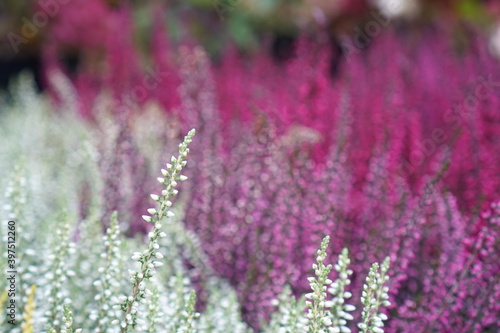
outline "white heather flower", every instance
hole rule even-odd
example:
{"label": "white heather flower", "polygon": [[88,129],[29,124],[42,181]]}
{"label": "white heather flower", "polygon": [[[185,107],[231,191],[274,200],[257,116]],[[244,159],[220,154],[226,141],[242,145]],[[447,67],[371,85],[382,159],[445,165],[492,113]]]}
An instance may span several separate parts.
{"label": "white heather flower", "polygon": [[[390,263],[389,257],[387,257],[380,266],[380,272],[378,263],[374,263],[371,268],[363,288],[363,296],[361,299],[364,307],[362,314],[363,323],[359,323],[358,326],[362,331],[364,333],[372,332],[375,333],[383,333],[383,329],[379,328],[383,326],[382,318],[386,318],[386,316],[378,313],[380,305],[385,306],[386,298],[385,286],[383,285],[389,278],[387,274]],[[374,325],[369,329],[370,323]]]}
{"label": "white heather flower", "polygon": [[146,215],[142,215],[142,217],[145,221],[149,223],[150,221],[151,223],[152,219],[150,216]]}
{"label": "white heather flower", "polygon": [[381,14],[385,16],[389,19],[396,17],[412,17],[418,13],[419,9],[419,5],[418,1],[414,0],[374,0],[375,4],[379,9]]}
{"label": "white heather flower", "polygon": [[[163,266],[162,262],[153,260],[163,258],[162,254],[151,249],[158,249],[157,236],[163,238],[167,236],[165,232],[159,232],[161,225],[161,219],[164,214],[158,214],[157,210],[153,208],[149,208],[148,213],[152,215],[144,219],[148,222],[154,222],[155,226],[155,230],[148,233],[149,239],[148,247],[139,258],[141,259],[139,272],[132,276],[131,282],[132,286],[132,292],[128,299],[128,302],[122,302],[121,309],[124,313],[121,321],[122,331],[127,331],[130,326],[134,327],[143,325],[144,321],[139,318],[144,314],[139,311],[135,310],[139,305],[147,303],[146,297],[148,293],[145,290],[145,284],[156,272],[155,268]],[[185,164],[184,159],[188,150],[187,147],[195,133],[192,129],[185,138],[183,143],[179,147],[179,158],[171,157],[171,164],[167,164],[167,169],[173,173],[171,175],[166,169],[160,169],[164,177],[158,177],[158,181],[166,187],[161,191],[162,197],[151,195],[151,198],[159,203],[161,208],[162,213],[165,206],[170,208],[171,204],[169,197],[177,194],[178,192],[175,188],[177,185],[176,179],[179,179],[179,173]],[[194,294],[190,299],[188,306],[185,310],[189,310],[188,316],[185,316],[188,321],[187,328],[191,331],[192,327],[190,322],[194,319]],[[165,216],[170,217],[176,216],[172,211],[166,211]],[[155,319],[147,318],[154,323]]]}
{"label": "white heather flower", "polygon": [[345,306],[344,304],[344,309],[345,311],[349,311],[350,312],[355,310],[355,306],[350,304],[346,304]]}
{"label": "white heather flower", "polygon": [[322,321],[325,326],[330,326],[332,323],[331,319],[328,317],[323,317]]}

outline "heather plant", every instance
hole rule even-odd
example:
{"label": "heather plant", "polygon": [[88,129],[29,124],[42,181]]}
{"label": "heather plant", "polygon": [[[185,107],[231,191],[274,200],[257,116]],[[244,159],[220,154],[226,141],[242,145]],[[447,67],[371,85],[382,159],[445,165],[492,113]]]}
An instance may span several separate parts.
{"label": "heather plant", "polygon": [[263,331],[267,333],[276,332],[284,333],[301,332],[305,332],[308,319],[303,315],[305,307],[305,297],[303,296],[297,300],[293,294],[289,286],[288,285],[284,287],[282,292],[277,299],[273,300],[273,305],[278,307],[272,314],[269,324],[265,326]]}
{"label": "heather plant", "polygon": [[[48,210],[37,211],[40,221],[50,221],[50,226],[34,220],[32,228],[26,228],[25,222],[27,218],[20,214],[8,216],[18,224],[26,239],[33,239],[32,250],[38,254],[35,261],[23,256],[17,261],[26,266],[17,299],[22,306],[17,328],[13,328],[10,323],[2,322],[2,330],[16,332],[21,328],[22,332],[130,332],[135,331],[158,332],[246,332],[252,331],[242,319],[237,294],[227,282],[219,278],[208,264],[209,260],[204,253],[196,236],[184,228],[173,211],[172,198],[178,194],[178,183],[187,179],[182,172],[195,130],[189,132],[178,148],[179,155],[166,164],[158,180],[163,187],[158,194],[149,195],[157,206],[149,208],[142,219],[152,227],[146,239],[125,237],[118,213],[113,213],[104,233],[100,221],[103,202],[90,197],[85,216],[69,210],[80,197],[72,193],[80,188],[73,185],[64,191],[49,193],[56,197],[42,198],[38,195],[45,190],[44,186],[36,187],[30,178],[34,173],[18,166],[9,177],[7,195],[2,201],[13,203],[5,207],[11,211],[28,212],[31,205],[44,207],[44,200],[52,200],[57,213]],[[310,278],[313,294],[321,295],[322,304],[317,303],[308,310],[314,314],[312,321],[306,310],[310,304],[284,290],[280,308],[269,325],[263,317],[262,331],[298,332],[317,331],[319,325],[338,323],[342,325],[352,307],[339,300],[351,297],[345,289],[349,282],[349,261],[347,250],[343,251],[335,268],[340,277],[333,283],[327,276],[332,265],[324,266],[329,237],[325,237],[317,254],[318,263],[314,265],[315,277]],[[183,258],[198,268],[206,279],[202,284],[207,296],[203,309],[197,309],[192,272],[186,267]],[[91,159],[81,167],[99,177],[95,161]],[[63,189],[67,180],[62,177],[49,180]],[[41,139],[53,135],[49,126],[39,132]],[[62,175],[73,165],[54,164]],[[36,95],[30,103],[41,103],[42,107],[33,113],[43,112],[43,103]],[[102,193],[97,186],[92,186],[90,196],[97,196]],[[91,156],[88,140],[84,145],[86,158]],[[53,146],[64,157],[64,146]],[[326,299],[326,286],[333,297],[332,301]],[[132,263],[127,261],[124,253],[132,253]],[[91,135],[82,131],[67,135]],[[3,293],[1,304],[7,301],[7,293]],[[52,161],[45,161],[48,169]],[[30,199],[21,200],[28,193]],[[144,252],[135,250],[145,246]],[[60,198],[69,195],[72,200]],[[168,252],[164,257],[162,247]],[[336,309],[330,313],[327,308]],[[31,163],[28,157],[25,163]],[[18,243],[25,246],[29,243]]]}
{"label": "heather plant", "polygon": [[332,268],[331,264],[325,266],[324,261],[326,257],[326,251],[329,240],[328,236],[324,238],[317,254],[317,264],[313,264],[313,268],[315,272],[315,277],[308,277],[312,291],[313,292],[305,295],[307,300],[306,305],[308,308],[307,319],[308,317],[307,332],[314,333],[318,333],[329,329],[332,324],[330,317],[331,317],[331,313],[328,309],[326,302],[327,292],[326,294],[327,285],[332,283],[328,276]]}
{"label": "heather plant", "polygon": [[[300,128],[284,133],[268,118],[249,129],[236,120],[224,130],[228,133],[224,140],[217,129],[221,127],[214,122],[213,127],[201,126],[198,134],[201,138],[192,158],[196,163],[187,169],[193,184],[187,184],[191,205],[182,205],[179,214],[185,221],[189,231],[184,230],[174,221],[168,227],[184,235],[180,238],[173,232],[173,245],[199,238],[192,251],[185,247],[181,256],[167,262],[165,266],[182,267],[186,262],[183,256],[197,254],[188,260],[188,267],[194,262],[210,263],[186,271],[203,304],[207,298],[206,290],[213,288],[202,282],[210,270],[227,279],[235,290],[243,307],[243,318],[256,327],[270,319],[273,300],[281,293],[284,285],[292,284],[295,296],[304,293],[310,288],[304,278],[308,274],[309,266],[303,257],[313,258],[319,235],[327,231],[335,235],[329,251],[339,253],[347,245],[355,255],[351,258],[352,305],[361,308],[360,298],[363,281],[359,275],[370,268],[366,265],[389,253],[392,261],[391,320],[383,328],[388,331],[396,329],[409,330],[422,324],[441,311],[446,317],[453,316],[459,325],[467,325],[467,314],[459,312],[456,316],[446,310],[458,297],[465,297],[464,303],[469,304],[473,294],[458,296],[453,281],[463,279],[459,273],[468,270],[468,250],[463,240],[474,236],[478,225],[482,224],[474,213],[467,213],[460,205],[460,200],[447,190],[448,176],[454,173],[452,159],[450,168],[430,187],[408,184],[405,178],[397,172],[397,151],[403,148],[399,144],[400,133],[379,145],[372,155],[358,156],[351,138],[355,137],[358,98],[346,98],[338,111],[340,119],[335,130],[335,144],[330,147],[325,164],[316,162],[307,147],[313,148],[309,128]],[[217,116],[213,108],[214,90],[205,91],[193,80],[184,87],[182,96],[188,108],[186,116],[198,125]],[[134,126],[121,129],[129,138],[123,142],[138,142],[139,151],[124,154],[123,160],[133,161],[137,152],[151,151],[148,141],[161,148],[161,141],[146,139],[151,134],[136,130],[150,116],[147,111],[142,117],[130,116]],[[209,65],[198,50],[191,58],[185,56],[186,66],[200,69]],[[450,161],[449,147],[445,147],[436,162],[435,170]],[[485,318],[492,318],[499,312],[490,302],[484,302]],[[446,303],[434,304],[431,290],[446,294]],[[446,283],[442,288],[432,287],[439,275]],[[362,322],[361,312],[352,312],[352,322]],[[490,329],[495,325],[485,319],[478,329]],[[203,117],[196,116],[208,99],[210,108],[203,110]],[[192,80],[187,67],[183,79]],[[173,119],[168,116],[155,114],[158,119]],[[157,134],[158,122],[149,127]],[[227,141],[237,142],[228,151]],[[438,320],[434,318],[428,327],[435,327]],[[479,281],[483,278],[478,275],[468,281]],[[497,280],[492,280],[492,290],[496,290]],[[211,75],[209,70],[202,69],[203,75]],[[470,256],[470,263],[479,259]],[[430,176],[421,180],[426,184]],[[453,264],[447,258],[454,258]]]}
{"label": "heather plant", "polygon": [[330,310],[332,314],[332,327],[334,331],[343,332],[349,331],[347,324],[347,320],[353,320],[353,316],[350,312],[354,311],[356,307],[346,302],[352,297],[352,293],[346,290],[346,288],[351,282],[349,278],[354,272],[349,268],[350,260],[348,254],[348,249],[344,248],[339,256],[338,262],[334,267],[338,274],[338,279],[332,283],[328,289],[328,292],[334,296],[331,301],[332,305]]}
{"label": "heather plant", "polygon": [[[192,129],[179,147],[179,157],[170,159],[173,164],[167,164],[166,169],[162,169],[162,173],[165,178],[159,176],[158,181],[166,187],[161,191],[161,196],[153,194],[152,199],[158,203],[159,209],[149,208],[148,211],[149,215],[144,215],[143,218],[146,222],[153,224],[154,228],[148,235],[149,237],[148,248],[142,253],[136,251],[131,258],[141,264],[139,270],[130,272],[130,278],[132,283],[133,289],[132,293],[128,296],[124,296],[121,304],[121,309],[124,313],[125,320],[121,321],[117,320],[121,327],[122,332],[126,332],[129,327],[135,328],[137,324],[137,317],[140,313],[137,307],[140,302],[146,298],[146,294],[151,292],[146,288],[145,283],[152,278],[155,272],[154,267],[161,267],[164,263],[154,260],[164,258],[159,250],[158,238],[166,237],[166,235],[161,229],[161,222],[164,217],[171,218],[176,215],[169,208],[172,204],[169,199],[178,193],[177,187],[177,181],[183,181],[188,178],[180,173],[182,169],[187,163],[185,159],[189,150],[188,146],[191,142],[195,132]],[[194,294],[191,294],[187,305],[188,315],[186,326],[186,330],[190,331],[192,324],[194,308]]]}
{"label": "heather plant", "polygon": [[387,320],[387,316],[383,313],[379,313],[380,307],[390,305],[388,293],[388,288],[383,285],[390,278],[387,274],[389,267],[389,257],[382,264],[379,271],[379,263],[374,263],[371,268],[363,288],[363,292],[361,300],[364,307],[362,313],[363,322],[358,324],[358,326],[362,331],[364,333],[368,332],[379,333],[383,333],[383,320]]}
{"label": "heather plant", "polygon": [[[25,234],[39,253],[48,254],[52,250],[41,245],[52,230],[49,223],[34,222],[50,220],[66,209],[71,221],[79,221],[75,238],[82,250],[68,262],[76,274],[68,280],[69,290],[98,290],[92,283],[100,278],[85,257],[99,248],[101,222],[107,228],[113,211],[118,210],[121,231],[137,239],[124,241],[122,253],[134,252],[141,245],[140,234],[151,232],[140,218],[150,206],[146,193],[158,193],[152,181],[163,156],[170,156],[181,133],[192,127],[199,129],[186,173],[190,176],[173,218],[164,220],[165,264],[157,275],[174,286],[180,271],[187,289],[164,298],[160,287],[158,300],[182,305],[173,309],[187,308],[190,289],[196,289],[200,313],[205,305],[215,319],[241,303],[242,317],[229,317],[244,328],[243,320],[253,327],[265,329],[265,323],[291,322],[300,327],[296,308],[278,307],[283,316],[272,316],[273,302],[289,284],[294,298],[309,291],[310,260],[316,258],[316,247],[325,233],[332,235],[328,256],[350,248],[352,272],[344,282],[333,285],[332,326],[343,327],[339,314],[341,289],[349,285],[353,297],[344,299],[361,311],[342,313],[349,329],[359,322],[378,323],[372,310],[362,315],[364,275],[372,263],[389,254],[391,261],[388,320],[383,330],[394,331],[497,331],[500,313],[493,297],[498,294],[498,224],[488,217],[491,203],[498,201],[498,124],[497,61],[486,52],[484,40],[474,32],[458,50],[448,33],[436,26],[437,33],[425,32],[404,38],[392,33],[379,36],[372,46],[339,66],[333,75],[329,70],[331,56],[323,43],[301,39],[291,60],[277,65],[264,52],[244,60],[235,50],[224,55],[218,64],[212,64],[201,48],[171,48],[159,21],[151,47],[161,72],[170,74],[143,99],[123,102],[140,83],[139,65],[123,66],[123,54],[136,54],[125,33],[106,42],[108,72],[103,76],[83,69],[72,82],[61,75],[53,75],[52,96],[57,117],[48,111],[45,102],[24,85],[12,91],[18,100],[10,112],[4,112],[6,144],[1,146],[1,170],[13,170],[14,156],[31,147],[21,164],[25,170],[38,170],[26,178],[29,204],[22,212],[38,232],[36,237]],[[230,285],[229,307],[219,308],[210,293],[223,295]],[[89,294],[78,291],[74,303],[97,309]],[[127,26],[127,11],[119,11],[110,24]],[[41,269],[26,280],[25,291],[42,276]],[[83,327],[84,316],[74,311],[75,327]],[[208,283],[208,276],[219,276],[225,283]],[[32,257],[34,267],[42,266],[43,260]],[[202,315],[197,322],[211,328]],[[18,128],[31,135],[13,133]],[[63,166],[69,160],[73,169]]]}
{"label": "heather plant", "polygon": [[[119,304],[119,296],[129,292],[128,279],[123,273],[130,267],[124,262],[122,254],[140,246],[143,242],[138,239],[123,239],[123,227],[118,223],[117,214],[113,214],[107,230],[103,236],[100,216],[102,201],[97,198],[100,192],[98,186],[91,184],[87,210],[83,218],[68,207],[79,207],[70,203],[82,199],[75,195],[79,188],[75,183],[83,183],[84,179],[74,178],[72,183],[57,175],[65,175],[74,165],[58,164],[59,159],[41,160],[35,173],[26,171],[36,160],[32,160],[33,156],[27,154],[26,148],[37,144],[32,140],[45,141],[54,135],[53,128],[46,126],[50,119],[36,123],[27,122],[39,136],[26,137],[21,147],[9,154],[10,144],[18,143],[16,131],[9,131],[10,126],[6,126],[7,145],[2,145],[2,170],[8,169],[9,159],[21,153],[26,154],[25,167],[18,167],[12,175],[5,174],[7,195],[2,201],[8,217],[18,223],[20,237],[24,237],[32,242],[19,242],[19,255],[28,250],[36,253],[35,260],[31,260],[27,257],[18,258],[19,265],[25,265],[28,274],[23,273],[16,300],[21,309],[25,309],[21,321],[26,330],[41,331],[48,329],[58,331],[75,331],[79,328],[110,332],[120,327],[110,322],[127,315],[113,307]],[[161,234],[163,240],[171,241],[167,246],[169,253],[168,272],[171,283],[163,285],[163,281],[168,281],[162,273],[160,281],[156,280],[152,299],[140,305],[146,315],[148,331],[179,331],[182,327],[191,332],[195,326],[194,295],[191,291],[192,286],[183,272],[182,258],[191,253],[196,256],[191,262],[197,262],[202,256],[196,253],[198,246],[192,235],[179,229],[182,224],[169,222],[167,232],[158,232],[155,242],[150,244],[157,260],[164,259],[156,252]],[[212,301],[212,307],[221,302],[231,307],[228,311],[238,313],[238,307],[226,284],[212,282],[218,298]],[[72,136],[78,136],[83,132],[73,131],[66,134],[67,142],[52,146],[52,150],[63,157],[68,155],[64,147],[78,148],[79,140],[72,141]],[[89,147],[93,145],[88,135],[82,152],[87,168],[84,172],[93,172],[97,170]],[[30,116],[36,118],[45,112],[45,102],[38,96],[33,95],[33,99],[26,102],[39,106]],[[10,110],[5,110],[6,124],[13,125],[24,117],[23,113],[12,114]],[[174,176],[172,182],[186,179],[177,172],[185,155],[181,155],[172,172]],[[25,224],[29,219],[30,207],[37,215],[29,229]],[[65,210],[69,213],[54,213],[43,207],[52,200],[52,209]],[[51,167],[59,172],[45,178],[43,172]],[[60,188],[59,192],[45,191],[48,184]],[[3,320],[1,329],[9,331],[13,328]],[[169,207],[171,202],[164,199],[161,208]],[[29,282],[36,285],[36,293],[30,291]],[[169,190],[174,195],[174,188],[163,190],[162,199]],[[225,325],[235,326],[230,319],[225,319]],[[73,125],[69,121],[64,125],[78,128],[78,122]],[[215,331],[218,327],[216,320],[210,322]],[[94,174],[95,182],[99,184],[99,174]],[[29,200],[23,202],[24,194],[29,194]],[[33,178],[39,180],[42,186],[38,187]],[[10,211],[23,212],[14,216]],[[168,328],[167,323],[175,323],[173,327]],[[187,249],[181,250],[177,242]],[[62,126],[61,119],[55,127]],[[183,310],[187,310],[188,315],[184,317]],[[2,268],[6,262],[2,256]],[[160,266],[161,261],[156,261],[156,266]],[[7,292],[2,302],[7,301]],[[236,325],[245,325],[240,320]],[[227,294],[231,299],[224,301]],[[18,130],[24,128],[16,124]],[[173,213],[165,213],[172,218]],[[210,314],[211,319],[218,318]],[[5,289],[4,281],[1,289]]]}

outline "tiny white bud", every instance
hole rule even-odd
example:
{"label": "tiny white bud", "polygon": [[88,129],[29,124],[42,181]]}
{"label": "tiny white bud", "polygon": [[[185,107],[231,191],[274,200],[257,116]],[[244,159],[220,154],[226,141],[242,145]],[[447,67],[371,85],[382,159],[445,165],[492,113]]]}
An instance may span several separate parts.
{"label": "tiny white bud", "polygon": [[344,305],[344,310],[347,311],[353,311],[355,310],[355,306],[353,305],[348,304]]}
{"label": "tiny white bud", "polygon": [[332,322],[330,318],[328,317],[324,317],[323,316],[322,321],[325,326],[329,326],[332,325]]}

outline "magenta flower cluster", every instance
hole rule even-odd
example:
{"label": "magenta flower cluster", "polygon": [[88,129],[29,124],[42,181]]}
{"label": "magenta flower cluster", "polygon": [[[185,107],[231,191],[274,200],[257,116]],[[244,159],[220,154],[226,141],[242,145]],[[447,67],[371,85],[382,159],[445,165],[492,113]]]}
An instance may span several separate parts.
{"label": "magenta flower cluster", "polygon": [[[230,49],[218,64],[212,64],[204,52],[187,41],[174,47],[165,35],[164,28],[157,19],[151,40],[152,66],[142,70],[137,53],[126,34],[130,29],[127,10],[110,12],[109,30],[127,28],[103,44],[105,71],[93,72],[84,66],[74,78],[81,117],[99,123],[94,111],[99,90],[108,89],[114,98],[114,114],[122,126],[118,148],[109,153],[119,156],[102,165],[109,196],[116,196],[115,204],[122,201],[114,172],[129,172],[137,176],[137,187],[145,187],[145,158],[135,148],[126,126],[138,117],[132,106],[154,101],[179,120],[182,131],[195,126],[198,132],[187,174],[191,179],[184,220],[187,226],[197,234],[215,272],[228,279],[238,292],[246,320],[257,328],[260,319],[267,319],[272,307],[271,302],[288,283],[297,294],[308,289],[307,277],[316,248],[325,234],[331,235],[330,249],[332,256],[347,246],[352,254],[352,291],[361,290],[363,272],[387,255],[391,258],[390,300],[392,304],[385,329],[389,332],[493,332],[500,330],[500,204],[500,151],[500,67],[498,61],[489,55],[485,40],[472,31],[465,44],[458,45],[452,34],[439,27],[431,31],[400,36],[390,31],[374,40],[368,49],[346,57],[330,52],[328,45],[305,38],[298,41],[292,59],[278,64],[263,51],[245,58]],[[144,214],[143,198],[132,199],[133,214]],[[129,162],[129,171],[119,167],[121,159]],[[47,64],[56,63],[47,52]],[[331,71],[333,62],[339,62],[335,71]]]}

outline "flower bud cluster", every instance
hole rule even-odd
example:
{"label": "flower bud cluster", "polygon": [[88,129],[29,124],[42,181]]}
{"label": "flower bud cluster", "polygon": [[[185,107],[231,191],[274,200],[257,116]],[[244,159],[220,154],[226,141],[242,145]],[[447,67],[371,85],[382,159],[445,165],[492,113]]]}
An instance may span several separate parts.
{"label": "flower bud cluster", "polygon": [[99,279],[95,280],[93,284],[99,292],[95,295],[94,299],[99,302],[99,308],[94,311],[90,316],[96,320],[95,331],[104,333],[109,331],[109,327],[112,321],[116,319],[116,310],[112,306],[113,299],[120,289],[120,279],[121,275],[120,268],[121,257],[120,248],[121,244],[120,235],[120,230],[117,218],[117,212],[112,213],[110,225],[103,237],[104,247],[103,258],[104,256],[104,266],[99,267],[98,271],[100,275]]}
{"label": "flower bud cluster", "polygon": [[82,329],[81,328],[77,329],[73,329],[73,314],[68,305],[64,305],[63,308],[63,316],[62,320],[63,322],[63,326],[60,331],[60,333],[81,333]]}
{"label": "flower bud cluster", "polygon": [[67,284],[69,277],[74,275],[73,271],[68,269],[68,263],[69,255],[75,252],[75,244],[70,241],[69,230],[69,222],[64,213],[62,224],[60,228],[56,230],[56,237],[54,241],[57,245],[52,255],[49,256],[49,260],[53,260],[49,271],[44,275],[48,282],[47,284],[49,287],[46,291],[46,299],[49,304],[49,308],[45,313],[45,314],[51,324],[52,322],[56,331],[60,325],[59,314],[63,312],[63,305],[66,300],[68,300],[68,293],[65,287]]}
{"label": "flower bud cluster", "polygon": [[328,290],[329,293],[334,296],[331,301],[332,323],[332,332],[352,332],[347,326],[347,321],[353,319],[353,316],[349,313],[355,310],[354,306],[345,302],[346,300],[351,298],[352,296],[351,292],[345,290],[346,286],[350,285],[351,281],[348,277],[354,273],[348,267],[350,263],[348,248],[344,248],[339,256],[338,262],[334,267],[338,274],[338,279],[333,282]]}
{"label": "flower bud cluster", "polygon": [[302,332],[306,331],[306,326],[309,320],[303,317],[303,310],[305,306],[303,297],[298,300],[295,297],[291,292],[291,288],[287,285],[277,299],[273,299],[272,304],[277,307],[277,311],[274,312],[271,318],[270,324],[265,328],[264,333],[285,333]]}
{"label": "flower bud cluster", "polygon": [[[313,292],[305,295],[308,311],[306,316],[307,320],[307,332],[318,333],[348,333],[352,331],[348,326],[348,321],[354,319],[350,312],[356,310],[354,306],[345,302],[352,297],[351,293],[344,289],[351,283],[349,276],[354,273],[348,267],[350,263],[348,250],[344,248],[339,256],[338,263],[334,266],[339,276],[333,283],[328,277],[332,266],[324,264],[329,240],[329,236],[325,236],[317,253],[317,263],[313,265],[316,277],[308,277]],[[364,287],[362,302],[364,308],[362,312],[363,322],[357,326],[365,333],[382,333],[383,321],[387,319],[386,315],[378,312],[380,307],[390,305],[388,298],[388,289],[384,284],[389,278],[387,274],[389,267],[389,258],[385,258],[379,273],[379,263],[373,264]],[[325,291],[329,292],[334,297],[329,301]],[[331,285],[328,289],[326,285]]]}
{"label": "flower bud cluster", "polygon": [[333,265],[324,266],[324,261],[327,255],[326,252],[330,238],[328,235],[323,240],[317,254],[316,262],[312,267],[315,273],[315,277],[309,277],[308,279],[312,292],[305,295],[306,299],[306,304],[308,311],[306,316],[308,320],[307,328],[307,332],[315,333],[326,332],[325,329],[329,328],[332,324],[331,318],[332,314],[328,309],[328,305],[326,302],[327,291],[327,286],[333,282],[328,277]]}
{"label": "flower bud cluster", "polygon": [[390,263],[388,256],[382,264],[379,271],[379,263],[374,263],[371,268],[368,276],[364,285],[361,300],[364,307],[362,313],[363,322],[358,324],[358,326],[363,333],[384,333],[383,327],[384,325],[383,321],[388,319],[384,313],[379,312],[381,306],[388,306],[390,305],[388,293],[388,287],[383,285],[389,280],[389,276],[387,274]]}

